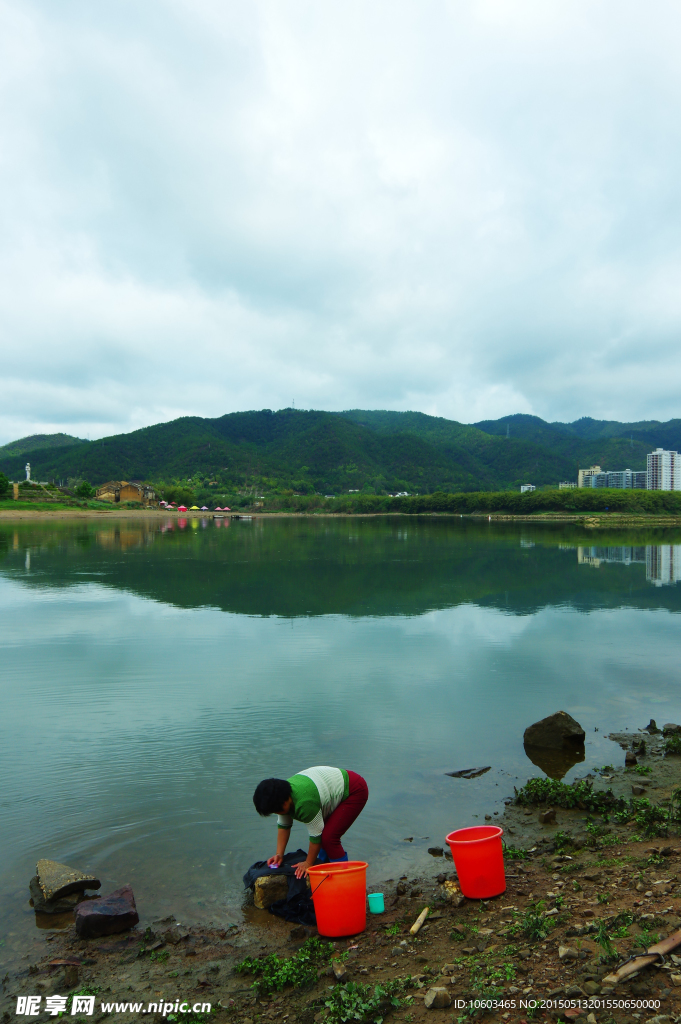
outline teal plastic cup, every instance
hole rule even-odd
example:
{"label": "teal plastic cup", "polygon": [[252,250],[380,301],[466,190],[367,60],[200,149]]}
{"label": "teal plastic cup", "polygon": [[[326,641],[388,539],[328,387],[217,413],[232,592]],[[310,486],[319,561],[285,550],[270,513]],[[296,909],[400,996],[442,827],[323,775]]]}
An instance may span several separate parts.
{"label": "teal plastic cup", "polygon": [[369,912],[376,914],[383,913],[385,908],[384,903],[384,893],[370,893],[368,896]]}

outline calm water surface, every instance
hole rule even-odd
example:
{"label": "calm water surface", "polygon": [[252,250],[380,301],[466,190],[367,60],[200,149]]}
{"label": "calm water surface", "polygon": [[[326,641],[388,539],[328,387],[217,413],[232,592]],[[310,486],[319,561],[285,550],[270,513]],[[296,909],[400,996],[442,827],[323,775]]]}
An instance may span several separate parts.
{"label": "calm water surface", "polygon": [[[99,872],[105,890],[132,882],[143,921],[171,911],[181,920],[235,921],[240,916],[242,874],[250,863],[275,852],[276,821],[259,819],[250,801],[257,781],[320,763],[352,768],[368,778],[371,801],[346,840],[351,857],[367,859],[373,880],[433,865],[426,847],[442,844],[446,832],[500,810],[517,781],[539,773],[523,754],[522,735],[527,724],[561,708],[578,718],[587,731],[587,767],[624,757],[606,732],[681,718],[679,687],[681,531],[591,531],[565,526],[477,523],[464,520],[346,519],[182,521],[159,519],[0,524],[0,929],[9,955],[35,926],[26,886],[42,855]],[[453,780],[442,773],[489,763],[493,770],[475,781]],[[305,847],[305,827],[296,825],[291,839]]]}

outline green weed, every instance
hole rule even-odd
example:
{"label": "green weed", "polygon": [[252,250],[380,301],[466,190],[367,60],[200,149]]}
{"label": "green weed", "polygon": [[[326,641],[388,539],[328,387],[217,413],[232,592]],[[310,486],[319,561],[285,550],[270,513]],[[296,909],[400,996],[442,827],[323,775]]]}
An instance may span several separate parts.
{"label": "green weed", "polygon": [[327,1010],[326,1019],[330,1024],[344,1024],[355,1021],[365,1024],[381,1024],[388,1012],[403,1005],[399,996],[404,992],[405,982],[394,980],[374,987],[353,982],[334,986],[329,997],[324,1004]]}
{"label": "green weed", "polygon": [[659,940],[658,934],[650,931],[646,928],[645,928],[640,931],[638,938],[644,948],[648,949],[652,945],[656,944]]}
{"label": "green weed", "polygon": [[602,960],[609,962],[617,959],[617,952],[612,943],[607,926],[604,921],[601,921],[595,936],[595,940],[601,947],[603,951]]}
{"label": "green weed", "polygon": [[395,923],[385,928],[386,935],[393,936],[399,934],[400,929],[399,924]]}
{"label": "green weed", "polygon": [[320,963],[330,958],[335,949],[331,943],[323,942],[316,936],[307,940],[293,956],[281,959],[276,953],[260,959],[247,958],[235,966],[239,973],[256,975],[256,980],[252,986],[260,996],[276,990],[280,992],[287,984],[296,987],[309,987],[317,981],[317,969]]}
{"label": "green weed", "polygon": [[553,837],[553,841],[554,849],[560,854],[567,847],[571,847],[573,842],[572,838],[569,833],[568,833],[563,830],[558,830]]}
{"label": "green weed", "polygon": [[518,847],[502,842],[504,857],[510,860],[524,860],[528,858],[528,851]]}
{"label": "green weed", "polygon": [[677,733],[667,738],[665,742],[664,753],[665,756],[677,756],[681,755],[681,734]]}
{"label": "green weed", "polygon": [[597,894],[597,902],[600,904],[606,904],[609,902],[610,898],[607,893],[602,892]]}
{"label": "green weed", "polygon": [[169,950],[161,950],[152,952],[149,957],[150,961],[166,962],[169,957]]}
{"label": "green weed", "polygon": [[529,941],[539,941],[545,939],[554,923],[550,918],[545,918],[543,914],[545,903],[541,900],[529,905],[523,915],[516,915],[516,921],[509,928],[507,934],[511,937],[521,935]]}

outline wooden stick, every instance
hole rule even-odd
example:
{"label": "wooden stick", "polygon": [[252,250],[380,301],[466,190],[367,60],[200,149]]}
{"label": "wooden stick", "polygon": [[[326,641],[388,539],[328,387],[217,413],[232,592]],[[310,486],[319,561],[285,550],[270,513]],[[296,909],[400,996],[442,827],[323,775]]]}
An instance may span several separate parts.
{"label": "wooden stick", "polygon": [[[419,932],[427,917],[429,912],[430,907],[426,907],[420,914],[412,926],[410,930],[410,934],[415,935]],[[679,941],[681,942],[681,937]]]}
{"label": "wooden stick", "polygon": [[650,947],[648,953],[639,956],[623,965],[616,973],[609,975],[602,979],[603,984],[615,985],[629,976],[639,971],[643,968],[659,960],[658,956],[651,954],[666,954],[681,944],[681,930],[675,932],[667,938]]}

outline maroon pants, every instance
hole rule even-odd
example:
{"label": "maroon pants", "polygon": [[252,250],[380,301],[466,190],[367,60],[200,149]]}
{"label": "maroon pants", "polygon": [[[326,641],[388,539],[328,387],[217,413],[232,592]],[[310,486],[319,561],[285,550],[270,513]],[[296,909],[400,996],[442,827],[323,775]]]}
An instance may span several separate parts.
{"label": "maroon pants", "polygon": [[326,821],[323,829],[321,846],[331,861],[338,860],[345,856],[345,852],[341,844],[340,839],[353,823],[361,812],[367,802],[369,793],[367,783],[359,774],[348,770],[349,786],[349,796],[341,802]]}

